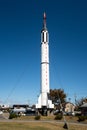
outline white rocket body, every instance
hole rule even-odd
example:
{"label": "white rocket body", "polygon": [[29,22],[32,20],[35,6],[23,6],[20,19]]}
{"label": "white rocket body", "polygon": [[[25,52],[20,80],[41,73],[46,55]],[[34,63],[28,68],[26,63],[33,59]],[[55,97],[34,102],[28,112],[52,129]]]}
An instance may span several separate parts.
{"label": "white rocket body", "polygon": [[36,108],[40,108],[44,107],[49,108],[54,108],[54,104],[52,104],[52,101],[48,99],[48,94],[50,89],[49,86],[50,86],[49,83],[49,35],[48,31],[46,27],[46,16],[44,12],[44,24],[43,28],[41,32],[41,91],[40,95],[38,99],[38,103],[36,104]]}

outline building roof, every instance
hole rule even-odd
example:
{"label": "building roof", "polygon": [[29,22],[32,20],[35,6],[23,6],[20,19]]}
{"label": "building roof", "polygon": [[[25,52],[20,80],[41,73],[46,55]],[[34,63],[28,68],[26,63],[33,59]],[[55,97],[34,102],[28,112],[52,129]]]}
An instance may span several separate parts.
{"label": "building roof", "polygon": [[82,108],[83,107],[87,107],[87,103],[85,103],[80,107]]}
{"label": "building roof", "polygon": [[71,105],[76,106],[72,103],[70,102],[66,102],[61,105],[66,106],[68,104],[73,104]]}
{"label": "building roof", "polygon": [[25,108],[30,106],[26,104],[15,104],[14,103],[13,108],[16,107],[24,107]]}

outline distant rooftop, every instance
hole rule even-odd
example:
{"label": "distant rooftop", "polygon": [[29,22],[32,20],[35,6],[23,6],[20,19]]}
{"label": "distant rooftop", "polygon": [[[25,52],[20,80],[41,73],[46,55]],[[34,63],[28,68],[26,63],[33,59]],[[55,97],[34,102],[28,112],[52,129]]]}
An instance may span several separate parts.
{"label": "distant rooftop", "polygon": [[85,103],[80,107],[87,107],[87,103]]}

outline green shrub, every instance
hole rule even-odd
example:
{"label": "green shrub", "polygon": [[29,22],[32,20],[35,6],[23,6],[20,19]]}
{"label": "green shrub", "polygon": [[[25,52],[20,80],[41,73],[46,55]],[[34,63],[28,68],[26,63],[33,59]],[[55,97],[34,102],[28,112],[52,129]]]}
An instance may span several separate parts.
{"label": "green shrub", "polygon": [[78,121],[80,122],[81,121],[85,121],[86,120],[86,116],[78,116]]}
{"label": "green shrub", "polygon": [[40,115],[36,115],[38,116],[35,116],[35,120],[40,120],[41,116]]}
{"label": "green shrub", "polygon": [[55,116],[55,120],[61,120],[63,116],[60,112],[59,114]]}
{"label": "green shrub", "polygon": [[19,116],[15,113],[10,113],[9,118],[10,119],[17,118]]}
{"label": "green shrub", "polygon": [[85,117],[86,121],[87,119],[87,114]]}

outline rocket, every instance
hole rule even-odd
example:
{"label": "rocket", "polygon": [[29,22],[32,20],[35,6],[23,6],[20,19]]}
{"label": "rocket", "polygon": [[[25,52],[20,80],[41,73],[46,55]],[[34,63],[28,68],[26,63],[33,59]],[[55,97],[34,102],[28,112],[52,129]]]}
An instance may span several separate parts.
{"label": "rocket", "polygon": [[52,104],[52,101],[48,99],[48,96],[50,89],[49,85],[50,87],[49,76],[49,35],[46,25],[46,13],[44,13],[43,18],[43,27],[41,31],[41,85],[40,83],[41,87],[40,95],[38,99],[38,103],[36,104],[36,108],[40,109],[41,108],[54,108],[54,104]]}

